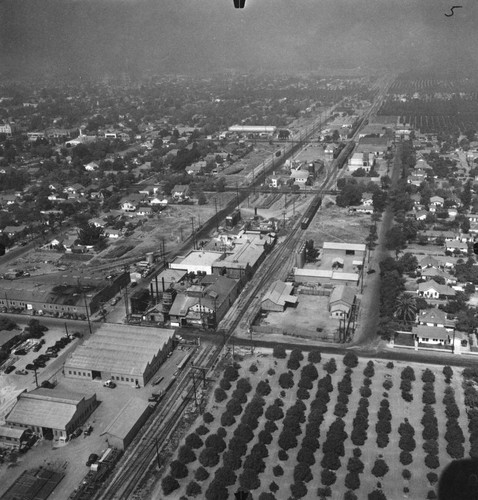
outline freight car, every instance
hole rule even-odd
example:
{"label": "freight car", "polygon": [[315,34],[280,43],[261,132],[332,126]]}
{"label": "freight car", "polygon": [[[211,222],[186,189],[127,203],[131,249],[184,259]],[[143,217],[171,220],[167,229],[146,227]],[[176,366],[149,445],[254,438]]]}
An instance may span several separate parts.
{"label": "freight car", "polygon": [[311,221],[315,215],[317,211],[321,205],[322,201],[322,199],[320,196],[316,196],[309,207],[305,213],[301,222],[301,228],[303,229],[307,229]]}
{"label": "freight car", "polygon": [[336,160],[338,170],[342,168],[355,147],[355,143],[354,141],[350,141],[342,150]]}

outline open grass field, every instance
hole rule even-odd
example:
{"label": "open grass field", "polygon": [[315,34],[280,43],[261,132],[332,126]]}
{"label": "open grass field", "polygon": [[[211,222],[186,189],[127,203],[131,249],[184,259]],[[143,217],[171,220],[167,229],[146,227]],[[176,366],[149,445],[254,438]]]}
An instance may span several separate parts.
{"label": "open grass field", "polygon": [[297,351],[287,352],[280,347],[274,354],[264,349],[225,370],[211,397],[205,413],[190,430],[162,481],[165,498],[181,499],[198,498],[209,500],[231,498],[239,490],[251,492],[255,500],[276,500],[329,498],[335,500],[371,499],[376,500],[409,498],[415,500],[436,498],[437,478],[453,458],[469,457],[470,449],[465,393],[462,387],[461,370],[412,363],[369,361],[357,357],[351,352],[343,357]]}

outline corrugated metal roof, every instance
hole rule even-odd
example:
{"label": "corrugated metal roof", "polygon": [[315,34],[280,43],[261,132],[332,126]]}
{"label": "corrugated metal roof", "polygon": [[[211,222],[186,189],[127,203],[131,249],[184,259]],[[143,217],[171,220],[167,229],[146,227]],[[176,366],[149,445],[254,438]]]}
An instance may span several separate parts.
{"label": "corrugated metal roof", "polygon": [[285,283],[281,281],[277,280],[271,286],[263,298],[262,302],[269,300],[275,304],[283,306],[287,303],[296,303],[298,299],[296,296],[291,295],[294,286],[290,283]]}

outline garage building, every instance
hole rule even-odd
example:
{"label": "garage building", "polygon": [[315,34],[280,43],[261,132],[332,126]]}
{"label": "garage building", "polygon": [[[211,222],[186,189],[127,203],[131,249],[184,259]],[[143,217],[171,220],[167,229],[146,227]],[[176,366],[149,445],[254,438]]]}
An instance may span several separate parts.
{"label": "garage building", "polygon": [[174,336],[174,330],[126,325],[104,325],[97,332],[74,351],[65,362],[64,372],[66,377],[72,378],[106,380],[110,379],[118,383],[142,386],[146,385],[165,360],[172,347],[172,340]]}
{"label": "garage building", "polygon": [[47,439],[57,439],[66,440],[74,430],[85,422],[97,407],[96,393],[88,395],[66,391],[39,388],[29,392],[24,392],[19,395],[15,405],[5,420],[8,427],[28,429]]}

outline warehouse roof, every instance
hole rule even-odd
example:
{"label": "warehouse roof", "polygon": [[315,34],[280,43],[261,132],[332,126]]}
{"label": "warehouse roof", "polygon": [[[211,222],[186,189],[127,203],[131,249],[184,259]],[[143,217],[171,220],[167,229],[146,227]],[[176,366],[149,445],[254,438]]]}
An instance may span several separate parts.
{"label": "warehouse roof", "polygon": [[352,305],[354,301],[355,295],[355,291],[350,287],[343,285],[337,285],[333,290],[330,296],[329,303],[331,305],[336,302],[343,302],[347,304]]}
{"label": "warehouse roof", "polygon": [[326,250],[348,250],[361,251],[365,252],[366,246],[365,244],[351,243],[329,242],[324,242],[323,245],[323,249]]}
{"label": "warehouse roof", "polygon": [[62,430],[65,430],[67,425],[74,416],[77,410],[77,406],[80,401],[95,396],[70,392],[47,389],[35,389],[34,391],[21,393],[18,398],[17,402],[6,418],[6,422],[13,422],[17,424],[32,425]]}
{"label": "warehouse roof", "polygon": [[145,412],[150,410],[148,402],[136,397],[130,399],[104,431],[102,435],[107,433],[118,438],[125,439],[132,428]]}
{"label": "warehouse roof", "polygon": [[104,325],[97,332],[80,346],[70,355],[65,364],[65,368],[81,369],[119,373],[124,373],[125,375],[142,376],[148,365],[157,353],[162,350],[164,346],[174,334],[173,330],[154,328],[134,327],[130,325]]}
{"label": "warehouse roof", "polygon": [[270,288],[264,296],[262,302],[269,300],[273,303],[279,305],[283,306],[287,303],[295,303],[299,300],[297,297],[292,295],[293,285],[292,283],[287,283],[277,280],[272,284]]}

